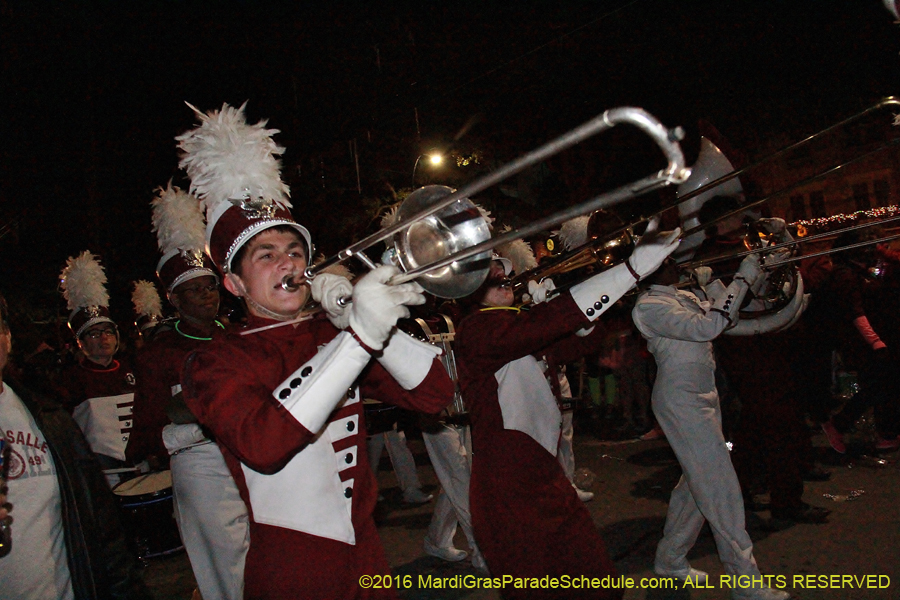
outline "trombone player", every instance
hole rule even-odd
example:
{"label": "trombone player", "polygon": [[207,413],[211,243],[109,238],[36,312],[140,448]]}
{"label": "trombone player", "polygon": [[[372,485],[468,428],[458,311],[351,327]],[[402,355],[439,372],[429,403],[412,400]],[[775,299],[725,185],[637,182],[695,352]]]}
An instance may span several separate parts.
{"label": "trombone player", "polygon": [[735,322],[744,297],[761,274],[758,256],[752,254],[744,258],[733,281],[718,297],[705,300],[690,292],[676,289],[680,274],[674,260],[668,260],[648,281],[651,285],[640,294],[632,313],[635,325],[648,342],[648,347],[657,362],[658,370],[651,397],[653,411],[682,468],[683,474],[672,493],[663,538],[657,546],[654,569],[658,575],[705,586],[708,574],[691,567],[686,558],[705,522],[709,522],[725,571],[736,580],[731,594],[734,600],[787,600],[791,594],[764,586],[753,553],[752,541],[747,533],[740,485],[730,459],[722,429],[721,412],[716,384],[712,340]]}
{"label": "trombone player", "polygon": [[395,331],[396,319],[409,315],[407,306],[425,302],[418,284],[384,285],[397,269],[384,266],[361,278],[353,290],[353,303],[337,321],[342,331],[323,317],[304,320],[301,314],[312,291],[320,301],[342,287],[346,279],[322,273],[311,285],[283,286],[284,277],[295,277],[304,272],[313,249],[308,231],[292,217],[277,158],[283,149],[275,145],[264,123],[247,125],[242,110],[225,105],[222,110],[198,115],[202,124],[178,138],[183,152],[181,162],[208,211],[207,241],[210,257],[223,276],[226,289],[246,302],[250,328],[214,339],[190,355],[184,368],[184,399],[200,423],[216,436],[227,465],[250,512],[250,543],[244,571],[244,598],[397,598],[393,589],[372,590],[360,588],[360,577],[391,573],[372,516],[378,490],[367,460],[361,394],[429,413],[437,413],[452,400],[452,386],[434,348]]}
{"label": "trombone player", "polygon": [[[501,261],[492,262],[487,282],[466,300],[472,311],[461,323],[456,338],[460,388],[470,411],[473,445],[470,505],[475,535],[492,576],[535,577],[571,575],[603,578],[616,573],[600,534],[556,457],[561,417],[551,386],[535,354],[553,354],[560,364],[595,348],[603,337],[601,332],[579,337],[575,332],[593,328],[602,314],[643,277],[651,273],[677,247],[680,230],[655,236],[655,222],[625,262],[594,276],[553,299],[522,312],[512,306],[514,299]],[[570,590],[505,590],[506,598],[577,597]],[[583,590],[587,598],[620,598],[622,590]]]}

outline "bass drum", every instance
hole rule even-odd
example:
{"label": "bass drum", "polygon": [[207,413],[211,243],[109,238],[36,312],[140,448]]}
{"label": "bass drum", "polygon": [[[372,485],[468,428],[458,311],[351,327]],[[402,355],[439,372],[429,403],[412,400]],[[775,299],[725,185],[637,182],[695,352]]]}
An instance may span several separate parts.
{"label": "bass drum", "polygon": [[183,549],[174,514],[171,471],[166,470],[138,476],[116,485],[113,490],[120,504],[124,528],[140,559],[144,560],[177,552]]}

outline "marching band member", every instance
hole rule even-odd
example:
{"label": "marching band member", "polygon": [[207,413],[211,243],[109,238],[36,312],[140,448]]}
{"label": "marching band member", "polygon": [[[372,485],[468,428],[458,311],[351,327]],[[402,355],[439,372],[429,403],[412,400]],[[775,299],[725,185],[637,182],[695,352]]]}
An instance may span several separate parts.
{"label": "marching band member", "polygon": [[207,247],[228,291],[244,300],[249,314],[247,330],[221,335],[190,355],[185,368],[185,400],[199,422],[214,434],[249,511],[251,539],[245,567],[244,598],[345,598],[396,597],[395,590],[363,588],[359,577],[391,574],[372,516],[378,490],[366,457],[362,397],[380,399],[429,413],[437,413],[451,400],[452,388],[434,348],[395,331],[396,320],[409,314],[406,305],[425,301],[418,284],[385,285],[397,269],[383,266],[362,277],[353,289],[351,306],[336,319],[343,332],[325,317],[299,320],[312,291],[319,301],[326,301],[336,279],[325,274],[299,286],[282,285],[285,278],[300,277],[313,250],[308,230],[293,220],[277,157],[281,152],[263,123],[248,125],[242,110],[225,105],[221,110],[198,115],[202,124],[178,138],[182,154],[181,164],[191,178],[191,188],[207,207]]}
{"label": "marching band member", "polygon": [[[627,261],[573,287],[569,292],[522,313],[513,307],[513,291],[504,284],[504,266],[494,260],[487,282],[469,298],[479,309],[462,321],[456,339],[461,391],[472,416],[473,462],[470,492],[471,511],[476,538],[492,576],[535,577],[570,575],[601,577],[616,573],[603,541],[588,512],[565,475],[556,457],[561,415],[549,383],[534,353],[554,355],[557,363],[566,363],[592,350],[603,335],[580,337],[574,333],[589,326],[642,277],[652,272],[677,246],[678,230],[663,238],[654,237],[655,223]],[[573,597],[573,590],[503,590],[507,598]],[[589,597],[621,598],[622,590],[589,591]]]}
{"label": "marching band member", "polygon": [[[71,311],[68,324],[82,353],[75,364],[66,369],[62,375],[62,392],[67,399],[65,403],[84,433],[104,469],[111,471],[127,468],[125,451],[132,428],[132,409],[136,382],[129,360],[123,356],[116,357],[120,343],[118,326],[110,317],[106,275],[96,256],[87,251],[76,257],[70,257],[60,277],[63,294]],[[111,487],[119,482],[120,474],[114,472],[106,474]]]}
{"label": "marching band member", "polygon": [[715,362],[711,341],[735,321],[744,296],[761,274],[757,255],[751,254],[744,259],[734,280],[717,299],[702,302],[692,293],[671,287],[678,282],[678,271],[674,261],[668,261],[651,279],[654,283],[640,295],[632,313],[635,325],[648,342],[649,349],[656,359],[658,370],[651,398],[654,413],[682,468],[683,475],[672,493],[663,537],[657,548],[654,569],[658,575],[705,584],[708,574],[690,567],[686,557],[706,521],[710,524],[722,562],[728,575],[758,578],[744,581],[749,587],[733,587],[732,596],[735,600],[786,600],[790,594],[761,585],[761,576],[752,552],[752,542],[745,528],[744,506],[741,491],[722,432],[721,413],[715,381]]}
{"label": "marching band member", "polygon": [[[742,325],[752,324],[752,335],[745,333],[739,325],[714,340],[717,363],[740,402],[740,416],[732,432],[734,447],[731,458],[749,506],[754,506],[753,496],[756,489],[768,490],[770,496],[771,528],[779,529],[796,522],[825,523],[830,511],[803,502],[804,474],[812,472],[812,445],[802,412],[793,365],[798,331],[789,327],[773,327],[762,319],[743,319]],[[773,242],[782,244],[793,240],[781,218],[759,218],[739,214],[728,221],[720,221],[715,225],[716,233],[705,240],[695,258],[732,255],[736,247],[743,248],[747,221],[750,226],[770,235]],[[740,208],[737,197],[715,196],[700,209],[701,221],[708,222]],[[768,277],[778,276],[764,274],[748,293],[744,309],[751,313],[761,305]],[[784,260],[790,257],[790,250],[781,249],[761,256],[765,265]],[[801,278],[797,283],[795,301],[803,297]],[[792,302],[777,313],[791,313],[796,302]],[[725,267],[727,273],[735,270]]]}
{"label": "marching band member", "polygon": [[153,202],[153,221],[162,255],[157,265],[157,275],[178,313],[175,322],[164,325],[138,355],[138,386],[134,403],[134,428],[126,454],[133,460],[141,460],[150,454],[170,457],[175,518],[202,598],[238,600],[243,597],[243,569],[249,542],[249,519],[247,509],[217,445],[201,427],[184,402],[182,388],[182,366],[191,352],[208,344],[224,328],[217,318],[219,307],[219,282],[211,261],[204,251],[204,223],[198,200],[170,183],[166,189],[160,188]]}
{"label": "marching band member", "polygon": [[[441,487],[423,543],[425,554],[452,562],[458,562],[470,555],[473,567],[486,574],[486,564],[475,539],[470,510],[469,498],[472,450],[468,416],[464,413],[452,413],[446,409],[440,418],[428,418],[420,415],[419,424],[428,456]],[[442,360],[453,382],[458,382],[454,351],[455,324],[449,315],[419,308],[414,316],[421,333],[443,350]],[[458,527],[462,530],[470,549],[470,553],[458,548],[453,544]],[[453,408],[459,409],[464,407],[459,391],[455,384]],[[448,304],[441,309],[451,309]]]}
{"label": "marching band member", "polygon": [[136,339],[136,345],[138,349],[142,348],[145,342],[152,338],[155,329],[163,319],[161,299],[153,283],[145,280],[134,281],[132,297],[135,315],[135,325],[138,335]]}

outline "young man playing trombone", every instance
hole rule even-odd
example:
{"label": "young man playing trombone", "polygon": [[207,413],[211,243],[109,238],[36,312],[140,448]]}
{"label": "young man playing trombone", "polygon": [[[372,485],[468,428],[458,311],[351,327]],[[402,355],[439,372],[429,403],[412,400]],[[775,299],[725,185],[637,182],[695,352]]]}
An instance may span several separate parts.
{"label": "young man playing trombone", "polygon": [[[513,308],[514,294],[504,282],[504,269],[500,261],[493,261],[487,282],[469,298],[474,311],[461,322],[456,339],[460,388],[471,417],[473,456],[470,490],[470,506],[475,536],[492,577],[613,577],[616,572],[600,534],[556,457],[561,423],[561,414],[538,355],[560,365],[597,349],[603,334],[585,335],[601,315],[644,276],[648,275],[677,247],[679,230],[657,238],[653,225],[626,262],[594,276],[553,299],[534,306],[527,312]],[[623,590],[569,589],[505,590],[505,598],[620,598]]]}
{"label": "young man playing trombone", "polygon": [[428,413],[437,413],[452,400],[453,388],[433,348],[394,330],[396,319],[408,315],[407,306],[425,301],[417,284],[385,285],[396,269],[384,266],[363,277],[352,291],[353,304],[335,319],[342,332],[323,315],[306,320],[300,316],[310,296],[326,302],[350,290],[345,279],[319,275],[311,284],[287,285],[303,276],[312,248],[308,231],[292,219],[276,156],[283,151],[270,138],[276,131],[245,123],[243,110],[226,106],[207,115],[199,114],[201,125],[179,137],[182,159],[195,191],[208,207],[207,247],[228,291],[244,299],[250,317],[246,330],[221,336],[190,356],[185,367],[185,401],[201,423],[214,434],[251,515],[250,544],[245,567],[245,598],[395,598],[394,589],[372,589],[359,585],[363,578],[391,575],[372,517],[378,491],[366,458],[361,389],[366,396]]}

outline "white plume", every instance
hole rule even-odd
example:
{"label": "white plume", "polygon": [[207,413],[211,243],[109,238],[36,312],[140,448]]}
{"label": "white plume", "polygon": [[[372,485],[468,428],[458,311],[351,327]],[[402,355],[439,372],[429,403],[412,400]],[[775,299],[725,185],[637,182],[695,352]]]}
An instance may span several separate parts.
{"label": "white plume", "polygon": [[[502,257],[511,261],[513,270],[516,274],[521,274],[538,266],[537,260],[530,245],[522,239],[518,239],[497,247],[496,252]],[[507,225],[500,234],[504,234],[511,230]]]}
{"label": "white plume", "polygon": [[205,114],[189,104],[200,120],[199,126],[175,138],[181,151],[179,167],[185,169],[191,181],[190,192],[200,197],[208,216],[219,203],[233,199],[263,200],[267,204],[274,203],[287,210],[292,206],[288,200],[289,187],[280,180],[281,163],[276,157],[282,155],[285,149],[274,142],[272,136],[280,130],[264,128],[268,120],[263,120],[254,125],[247,124],[244,113],[246,103],[237,109],[226,104],[219,110]]}
{"label": "white plume", "polygon": [[177,187],[173,187],[170,179],[166,188],[157,188],[157,197],[151,203],[153,210],[152,220],[153,224],[153,231],[157,233],[158,242],[161,253],[166,254],[173,250],[196,251],[204,252],[205,243],[205,226],[203,216],[198,199]]}
{"label": "white plume", "polygon": [[587,243],[588,237],[588,224],[590,219],[590,215],[584,215],[570,220],[563,223],[559,232],[560,241],[567,250],[571,250]]}
{"label": "white plume", "polygon": [[473,203],[487,223],[490,228],[495,220],[495,219],[490,216],[491,212],[480,205],[474,202]]}
{"label": "white plume", "polygon": [[395,224],[397,217],[397,213],[402,203],[397,203],[391,207],[382,217],[380,223],[381,228],[387,228]]}
{"label": "white plume", "polygon": [[142,316],[155,317],[159,318],[162,317],[162,305],[160,297],[154,284],[145,280],[134,281],[134,288],[132,294],[132,301],[134,306],[135,314]]}
{"label": "white plume", "polygon": [[[397,203],[390,208],[382,217],[380,222],[381,228],[386,228],[395,224],[397,217],[397,213],[402,203]],[[490,227],[495,220],[490,216],[491,212],[487,210],[478,204],[473,202],[473,204]]]}
{"label": "white plume", "polygon": [[60,285],[69,310],[75,310],[83,307],[94,306],[109,307],[109,295],[105,286],[107,279],[104,269],[99,263],[96,256],[86,250],[75,258],[69,256],[66,266],[60,274]]}

